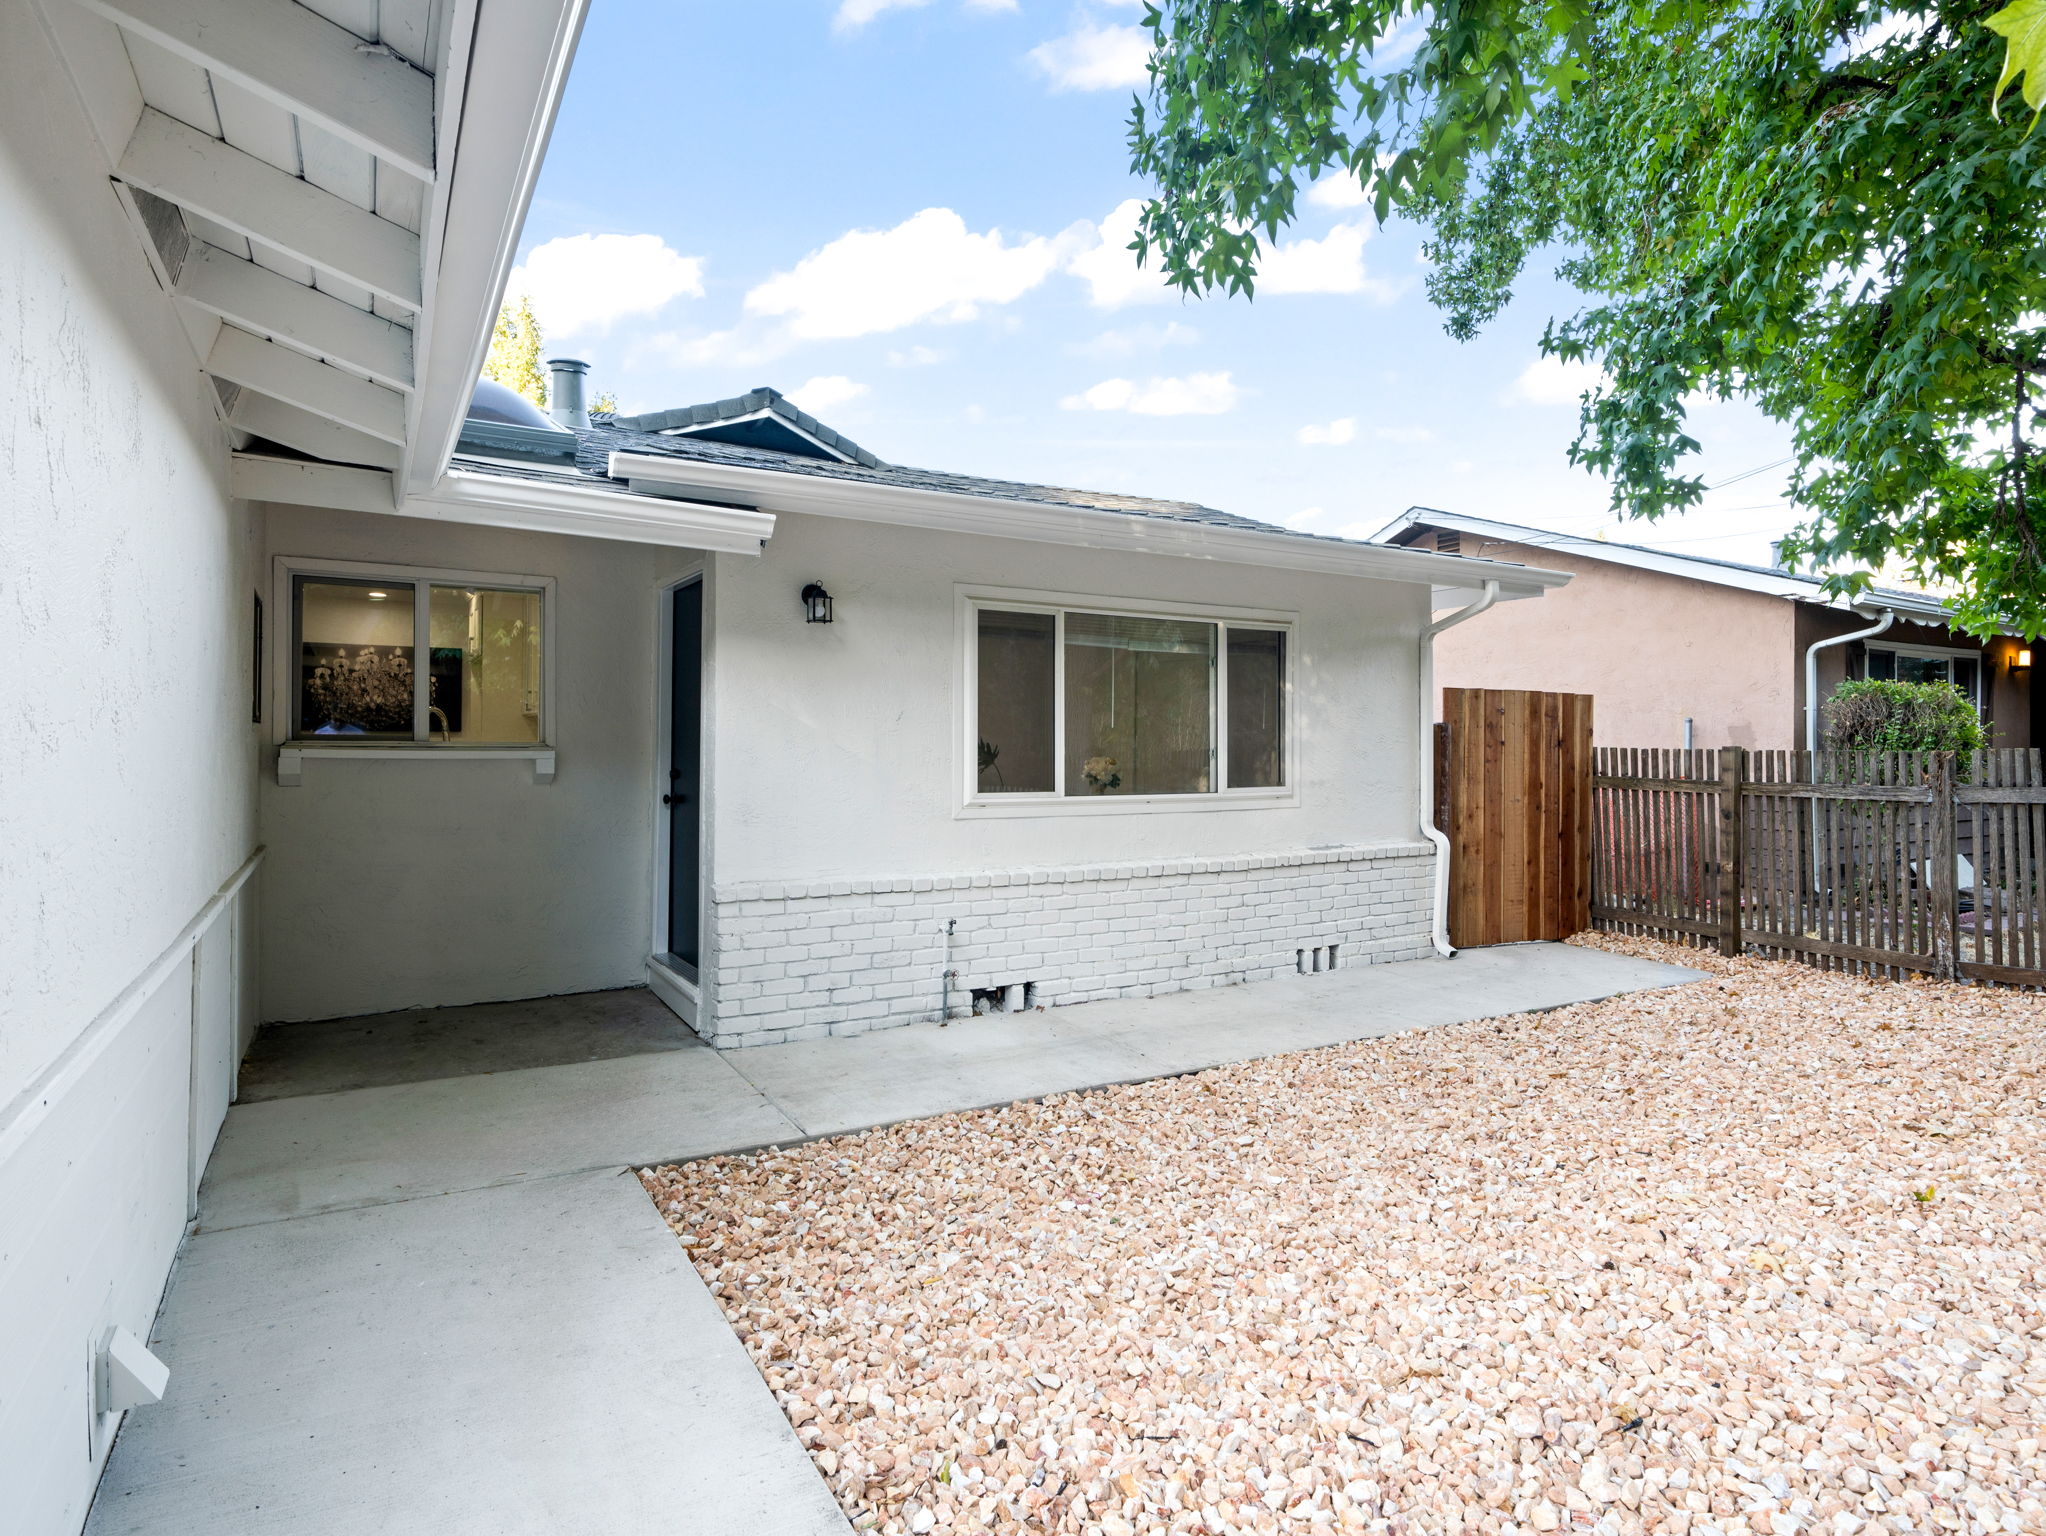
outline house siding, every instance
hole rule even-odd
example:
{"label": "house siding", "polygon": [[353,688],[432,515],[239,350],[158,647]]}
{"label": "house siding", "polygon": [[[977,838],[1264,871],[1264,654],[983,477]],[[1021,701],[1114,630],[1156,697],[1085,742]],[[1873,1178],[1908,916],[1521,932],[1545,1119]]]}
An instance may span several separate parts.
{"label": "house siding", "polygon": [[1601,746],[1681,748],[1688,717],[1695,746],[1790,747],[1797,729],[1796,605],[1786,600],[1527,545],[1486,541],[1465,535],[1463,553],[1571,572],[1571,583],[1536,602],[1503,603],[1477,620],[1446,631],[1436,642],[1436,678],[1445,687],[1527,689],[1591,694],[1594,698],[1594,735]]}
{"label": "house siding", "polygon": [[[1985,684],[1982,713],[1987,744],[2001,749],[2034,746],[2029,675],[2013,674],[2009,664],[2022,643],[2003,636],[1985,640],[1943,626],[1900,621],[1870,643],[1965,651],[1979,655]],[[1799,609],[1793,662],[1796,675],[1797,726],[1796,745],[1803,746],[1804,650],[1815,641],[1866,630],[1875,621],[1862,615],[1806,606]],[[1818,653],[1818,689],[1822,705],[1848,676],[1866,676],[1865,643],[1831,647]]]}
{"label": "house siding", "polygon": [[973,991],[1026,983],[1041,1007],[1269,980],[1296,971],[1300,952],[1335,946],[1338,966],[1421,958],[1430,952],[1431,845],[1415,842],[1225,858],[1006,870],[890,879],[719,885],[710,919],[715,959],[711,989],[699,1030],[719,1046],[765,1044],[888,1027],[970,1014]]}
{"label": "house siding", "polygon": [[211,387],[117,200],[88,122],[32,5],[0,5],[0,352],[13,393],[0,420],[0,647],[7,728],[0,740],[0,1387],[0,1521],[10,1530],[56,1534],[80,1528],[119,1418],[94,1413],[90,1359],[113,1325],[146,1338],[190,1216],[193,1180],[214,1143],[248,1025],[246,970],[256,947],[247,874],[256,845],[250,668],[253,535],[250,511],[226,491],[227,443]]}
{"label": "house siding", "polygon": [[[695,552],[594,539],[277,505],[264,509],[268,553],[381,566],[453,569],[550,577],[556,581],[554,611],[544,617],[544,644],[553,648],[555,696],[549,706],[559,766],[554,783],[539,783],[525,760],[308,760],[298,785],[283,786],[266,770],[260,795],[263,836],[270,849],[264,880],[264,1019],[294,1021],[614,988],[643,983],[650,950],[659,789],[655,788],[659,593],[702,562]],[[272,712],[266,756],[271,762],[284,729]],[[274,626],[282,656],[291,616],[280,612]]]}

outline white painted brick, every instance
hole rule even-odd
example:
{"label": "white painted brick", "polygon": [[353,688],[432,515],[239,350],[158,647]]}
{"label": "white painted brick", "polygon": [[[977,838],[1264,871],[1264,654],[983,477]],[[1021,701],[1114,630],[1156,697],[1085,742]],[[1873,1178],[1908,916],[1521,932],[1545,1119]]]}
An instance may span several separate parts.
{"label": "white painted brick", "polygon": [[1340,944],[1346,966],[1426,955],[1433,851],[1425,845],[1401,844],[1195,860],[827,881],[773,888],[740,884],[719,888],[710,916],[710,952],[717,957],[709,1033],[722,1044],[820,1033],[849,1033],[937,1017],[941,972],[953,968],[952,1014],[964,1018],[966,989],[1030,980],[1045,1005],[1229,985],[1294,973],[1296,950]]}

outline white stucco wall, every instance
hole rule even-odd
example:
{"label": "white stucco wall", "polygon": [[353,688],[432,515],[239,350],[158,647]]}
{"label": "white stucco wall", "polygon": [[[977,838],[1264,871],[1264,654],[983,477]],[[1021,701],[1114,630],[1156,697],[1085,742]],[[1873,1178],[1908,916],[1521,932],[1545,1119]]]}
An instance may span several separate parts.
{"label": "white stucco wall", "polygon": [[[544,642],[554,649],[556,780],[536,784],[530,761],[308,759],[299,786],[279,787],[272,769],[275,731],[267,732],[260,815],[266,844],[262,1010],[268,1020],[301,1020],[641,984],[650,948],[657,802],[654,751],[659,590],[699,563],[693,552],[357,513],[270,506],[265,516],[267,555],[549,577],[558,583]],[[290,618],[278,613],[274,657],[285,661]]]}
{"label": "white stucco wall", "polygon": [[[113,1425],[88,1421],[87,1340],[113,1322],[146,1336],[186,1219],[192,1156],[209,1148],[227,1090],[216,1069],[238,1053],[237,988],[218,976],[255,947],[225,902],[202,933],[193,924],[255,847],[249,660],[252,544],[248,511],[225,494],[226,445],[195,358],[117,202],[70,84],[30,5],[0,4],[0,658],[0,1173],[0,1503],[21,1530],[64,1532],[81,1523]],[[205,1078],[194,1095],[195,1046]]]}
{"label": "white stucco wall", "polygon": [[[1257,980],[1291,969],[1297,952],[1335,944],[1348,965],[1424,954],[1431,850],[1417,835],[1415,645],[1427,602],[1425,588],[1156,556],[1123,554],[785,515],[763,560],[718,557],[713,573],[709,758],[712,889],[707,911],[708,986],[698,1027],[720,1044],[757,1043],[860,1031],[966,1009],[973,989],[1027,983],[1034,1000],[1052,1004]],[[1291,618],[1292,776],[1298,803],[1101,812],[1098,803],[1018,817],[960,814],[966,750],[962,589],[1018,588],[1115,603],[1145,601],[1262,610]],[[834,624],[806,625],[796,595],[808,579],[822,580],[836,598]]]}
{"label": "white stucco wall", "polygon": [[[1132,555],[785,514],[763,558],[716,557],[711,769],[716,881],[739,882],[962,872],[1002,867],[1247,854],[1333,843],[1367,843],[1415,837],[1415,643],[1427,601],[1423,588],[1164,556]],[[954,591],[960,583],[1297,612],[1292,668],[1298,806],[984,820],[955,817],[961,732],[955,728],[954,689],[964,650]],[[806,625],[796,594],[807,579],[822,580],[837,601],[832,625]]]}
{"label": "white stucco wall", "polygon": [[[1053,1001],[1186,984],[1190,968],[1219,981],[1290,966],[1294,945],[1349,941],[1355,962],[1416,952],[1420,901],[1406,898],[1428,853],[1416,840],[1414,641],[1427,598],[1421,588],[1155,556],[1130,555],[784,515],[764,557],[712,556],[707,576],[706,800],[707,944],[753,943],[749,967],[777,963],[744,935],[763,883],[864,882],[1063,868],[1064,899],[1085,905],[1081,871],[1108,864],[1171,867],[1231,892],[1148,930],[1175,952],[1124,964],[1105,954],[1071,976],[1032,973]],[[661,592],[703,561],[692,552],[364,514],[266,508],[266,556],[551,578],[556,782],[537,784],[527,761],[309,759],[296,787],[262,773],[264,1018],[304,1019],[630,985],[643,980],[656,913]],[[1249,808],[989,819],[957,816],[960,583],[1275,611],[1291,616],[1295,803]],[[1057,935],[1029,902],[1012,903],[961,965],[978,975]],[[796,593],[818,577],[837,597],[837,623],[805,625]],[[814,996],[800,1018],[750,1018],[751,1033],[816,1026]],[[1243,893],[1291,884],[1295,894],[1242,906]],[[288,666],[288,614],[278,612],[274,657]],[[870,1008],[837,1024],[892,1022],[897,1011]],[[1234,961],[1186,958],[1235,946]]]}

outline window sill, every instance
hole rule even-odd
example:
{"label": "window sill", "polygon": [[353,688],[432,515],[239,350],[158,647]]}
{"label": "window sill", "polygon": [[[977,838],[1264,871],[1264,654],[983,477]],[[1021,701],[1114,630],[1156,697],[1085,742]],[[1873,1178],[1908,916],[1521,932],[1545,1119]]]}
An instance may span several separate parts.
{"label": "window sill", "polygon": [[415,743],[353,746],[301,743],[288,743],[278,748],[276,767],[278,785],[292,788],[301,784],[304,759],[449,760],[470,761],[511,759],[532,761],[535,784],[553,783],[556,770],[556,750],[546,746],[468,747]]}
{"label": "window sill", "polygon": [[955,819],[990,819],[1137,814],[1201,813],[1292,808],[1299,806],[1297,789],[1230,791],[1208,794],[1080,797],[1047,795],[1022,795],[978,798],[968,801],[955,812]]}

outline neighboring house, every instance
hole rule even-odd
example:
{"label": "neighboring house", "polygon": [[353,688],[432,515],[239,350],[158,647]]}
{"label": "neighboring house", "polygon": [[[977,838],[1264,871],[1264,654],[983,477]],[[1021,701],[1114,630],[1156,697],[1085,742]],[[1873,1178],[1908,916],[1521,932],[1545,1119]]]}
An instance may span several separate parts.
{"label": "neighboring house", "polygon": [[[1417,506],[1374,537],[1388,546],[1537,565],[1570,573],[1573,581],[1535,613],[1514,609],[1445,635],[1436,648],[1437,679],[1442,685],[1552,690],[1593,694],[1596,741],[1610,746],[1792,748],[1805,744],[1805,659],[1815,656],[1820,706],[1844,678],[1883,677],[1954,683],[1976,703],[1995,747],[2046,745],[2046,711],[2032,712],[2031,643],[2008,636],[1981,639],[1952,628],[1941,600],[1923,593],[1877,587],[1851,604],[1826,596],[1813,575],[1578,537]],[[1826,645],[1883,623],[1882,633]]]}
{"label": "neighboring house", "polygon": [[998,1007],[1233,983],[1293,968],[1299,951],[1348,964],[1427,951],[1436,860],[1420,824],[1430,610],[1541,594],[1567,578],[1540,570],[1293,534],[1194,506],[894,468],[767,395],[565,433],[474,384],[580,22],[582,1],[0,0],[0,324],[12,396],[0,418],[0,649],[7,657],[0,797],[0,1490],[22,1530],[76,1529],[120,1417],[96,1402],[95,1366],[114,1327],[146,1338],[256,1023],[648,983],[717,1041],[769,1040]]}

